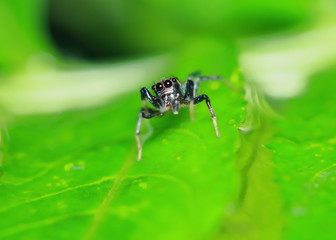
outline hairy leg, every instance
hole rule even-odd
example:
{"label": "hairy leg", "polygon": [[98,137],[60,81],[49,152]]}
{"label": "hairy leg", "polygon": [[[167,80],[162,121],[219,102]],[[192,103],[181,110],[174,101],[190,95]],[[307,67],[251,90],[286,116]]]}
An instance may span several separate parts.
{"label": "hairy leg", "polygon": [[194,98],[195,105],[205,100],[211,116],[212,118],[213,123],[217,138],[218,137],[220,137],[220,132],[219,134],[218,126],[215,113],[211,105],[209,97],[206,95],[201,95]]}
{"label": "hairy leg", "polygon": [[138,116],[138,120],[136,126],[135,137],[137,145],[138,151],[137,161],[139,161],[141,160],[142,152],[142,145],[141,141],[140,136],[142,121],[143,118],[149,119],[153,117],[158,116],[162,114],[161,112],[157,110],[149,109],[142,108],[139,113]]}

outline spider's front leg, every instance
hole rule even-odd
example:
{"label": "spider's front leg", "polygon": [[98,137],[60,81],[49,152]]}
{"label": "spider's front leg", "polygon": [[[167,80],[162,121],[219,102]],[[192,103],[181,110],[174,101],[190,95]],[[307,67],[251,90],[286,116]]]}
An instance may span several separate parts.
{"label": "spider's front leg", "polygon": [[206,95],[201,95],[194,98],[194,103],[197,104],[203,101],[204,100],[205,100],[208,108],[211,115],[214,127],[217,137],[220,137],[220,132],[219,134],[218,126],[215,113],[211,105],[209,97]]}
{"label": "spider's front leg", "polygon": [[179,113],[180,106],[180,102],[181,98],[183,99],[180,83],[177,83],[177,82],[173,84],[174,94],[174,98],[169,100],[170,106],[171,104],[171,109],[173,113],[175,115]]}
{"label": "spider's front leg", "polygon": [[143,118],[149,119],[153,117],[158,116],[162,114],[160,111],[147,108],[142,108],[139,113],[138,118],[137,124],[136,126],[135,137],[137,145],[138,151],[137,161],[139,161],[141,160],[142,152],[142,145],[141,141],[140,136],[142,121]]}
{"label": "spider's front leg", "polygon": [[185,88],[185,95],[183,97],[183,101],[188,102],[189,104],[189,111],[191,120],[194,120],[194,92],[195,94],[194,87],[194,82],[192,80],[188,79]]}
{"label": "spider's front leg", "polygon": [[149,90],[145,87],[144,87],[140,89],[141,98],[142,102],[145,109],[149,109],[148,108],[145,101],[147,99],[149,103],[151,103],[154,107],[159,108],[160,108],[161,103],[160,99],[155,96],[152,95]]}

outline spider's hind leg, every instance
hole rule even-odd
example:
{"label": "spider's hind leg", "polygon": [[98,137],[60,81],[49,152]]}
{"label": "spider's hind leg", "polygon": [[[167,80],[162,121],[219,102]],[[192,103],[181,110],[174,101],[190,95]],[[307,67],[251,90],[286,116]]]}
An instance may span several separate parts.
{"label": "spider's hind leg", "polygon": [[195,78],[200,76],[201,75],[201,71],[196,71],[192,73],[187,77],[187,80],[191,80],[195,79]]}
{"label": "spider's hind leg", "polygon": [[224,79],[220,76],[199,76],[194,79],[194,94],[197,95],[199,87],[200,82],[203,81],[218,80]]}

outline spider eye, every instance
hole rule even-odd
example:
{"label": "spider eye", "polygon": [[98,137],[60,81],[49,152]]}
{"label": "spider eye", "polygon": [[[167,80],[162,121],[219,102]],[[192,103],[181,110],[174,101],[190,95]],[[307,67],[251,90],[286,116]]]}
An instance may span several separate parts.
{"label": "spider eye", "polygon": [[157,91],[161,91],[163,89],[163,85],[161,83],[157,83],[159,84],[156,84],[156,89]]}
{"label": "spider eye", "polygon": [[172,81],[168,80],[167,79],[164,83],[164,85],[167,89],[168,88],[172,86]]}
{"label": "spider eye", "polygon": [[156,91],[155,90],[155,85],[153,85],[152,88],[152,90]]}
{"label": "spider eye", "polygon": [[177,80],[177,77],[176,79],[175,77],[171,79],[173,83],[174,81],[174,84]]}

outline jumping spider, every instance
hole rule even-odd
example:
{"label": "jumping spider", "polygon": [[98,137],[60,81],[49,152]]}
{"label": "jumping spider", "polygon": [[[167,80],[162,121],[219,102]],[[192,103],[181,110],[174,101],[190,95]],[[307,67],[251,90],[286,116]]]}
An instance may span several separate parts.
{"label": "jumping spider", "polygon": [[[181,84],[176,77],[167,78],[158,82],[152,86],[152,90],[156,93],[154,97],[146,87],[141,88],[140,92],[142,101],[144,106],[140,111],[138,117],[135,134],[138,150],[138,155],[137,160],[140,161],[142,154],[142,145],[140,139],[140,133],[142,121],[143,118],[149,119],[156,116],[162,116],[166,112],[170,110],[176,115],[179,111],[180,106],[190,106],[190,116],[193,121],[194,115],[193,106],[205,100],[206,103],[212,118],[212,120],[217,137],[220,137],[215,113],[211,105],[209,97],[204,94],[197,96],[200,81],[203,81],[217,79],[221,79],[221,76],[200,76],[199,71],[188,76],[186,84]],[[146,104],[146,99],[158,110],[148,108]]]}

